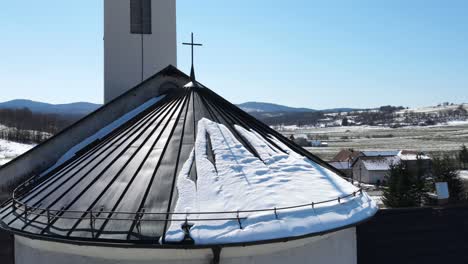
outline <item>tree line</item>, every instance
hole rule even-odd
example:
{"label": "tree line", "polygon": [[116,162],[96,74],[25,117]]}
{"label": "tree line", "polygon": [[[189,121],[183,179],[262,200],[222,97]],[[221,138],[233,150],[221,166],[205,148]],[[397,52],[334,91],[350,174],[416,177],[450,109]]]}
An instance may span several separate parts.
{"label": "tree line", "polygon": [[282,113],[270,114],[265,115],[265,113],[249,113],[260,120],[266,124],[271,126],[278,125],[296,125],[298,126],[313,125],[317,124],[319,120],[325,117],[324,113],[319,111],[315,112],[286,112]]}
{"label": "tree line", "polygon": [[10,129],[6,129],[0,130],[0,139],[22,143],[27,144],[37,144],[42,142],[49,138],[51,134],[43,132],[32,130],[21,130],[14,128],[8,128]]}
{"label": "tree line", "polygon": [[23,143],[40,143],[78,120],[82,116],[76,115],[62,115],[58,114],[36,113],[27,108],[23,108],[21,109],[0,109],[0,124],[6,127],[0,127],[0,138],[3,139]]}

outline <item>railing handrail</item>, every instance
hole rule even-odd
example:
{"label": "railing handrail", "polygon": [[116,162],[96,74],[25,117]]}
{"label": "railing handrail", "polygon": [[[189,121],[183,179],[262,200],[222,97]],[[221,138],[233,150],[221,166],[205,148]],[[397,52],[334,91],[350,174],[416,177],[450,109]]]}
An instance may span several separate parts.
{"label": "railing handrail", "polygon": [[[286,210],[308,207],[315,209],[315,206],[336,201],[339,203],[344,199],[355,196],[358,194],[362,195],[363,191],[361,188],[349,194],[322,201],[290,206],[260,209],[208,212],[210,211],[194,212],[145,212],[144,210],[137,212],[114,211],[94,210],[83,211],[79,210],[58,210],[47,208],[42,208],[40,206],[30,206],[20,201],[18,197],[22,195],[25,187],[35,182],[36,177],[32,177],[19,186],[13,191],[12,200],[12,206],[14,210],[21,210],[20,216],[24,215],[26,219],[30,215],[47,217],[48,223],[60,219],[68,219],[79,220],[90,219],[91,223],[97,220],[108,220],[142,222],[154,222],[177,221],[191,222],[202,221],[232,221],[236,220],[242,229],[241,220],[246,220],[248,216],[241,216],[240,214],[250,213],[273,212],[278,219],[278,212]],[[196,215],[222,215],[235,214],[235,217],[211,218],[190,218],[187,216]],[[143,219],[144,216],[165,216],[164,218],[158,219]],[[109,215],[127,215],[132,217],[130,218],[109,217]],[[67,216],[63,214],[76,214],[74,213],[83,215],[79,217]],[[185,215],[185,218],[172,218],[172,216]],[[100,216],[108,213],[107,217]],[[18,196],[16,195],[22,193]]]}
{"label": "railing handrail", "polygon": [[103,214],[113,214],[136,215],[195,215],[218,214],[226,214],[247,213],[251,213],[273,211],[280,211],[299,208],[304,207],[309,207],[331,202],[336,201],[340,202],[340,200],[355,196],[358,194],[362,194],[363,190],[359,188],[358,190],[350,194],[327,200],[316,202],[291,206],[262,209],[239,210],[231,211],[221,211],[211,212],[207,211],[197,212],[196,211],[190,212],[146,212],[142,211],[138,212],[112,211],[96,210],[97,211],[83,210],[60,210],[37,207],[27,205],[21,202],[14,197],[12,200],[15,207],[18,205],[32,210],[33,211],[41,211],[53,213],[88,213],[93,212]]}

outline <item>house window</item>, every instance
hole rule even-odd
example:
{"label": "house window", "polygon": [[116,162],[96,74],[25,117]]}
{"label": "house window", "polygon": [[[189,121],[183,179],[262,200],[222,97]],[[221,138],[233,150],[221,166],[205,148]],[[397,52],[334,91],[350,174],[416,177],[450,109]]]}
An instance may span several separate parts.
{"label": "house window", "polygon": [[152,29],[151,24],[152,24],[151,17],[151,0],[130,0],[131,24],[131,34],[151,34]]}

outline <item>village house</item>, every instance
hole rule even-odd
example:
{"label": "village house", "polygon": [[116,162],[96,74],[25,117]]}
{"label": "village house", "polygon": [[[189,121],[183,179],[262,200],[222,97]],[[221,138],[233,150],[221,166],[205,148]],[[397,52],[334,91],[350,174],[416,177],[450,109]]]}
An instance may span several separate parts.
{"label": "village house", "polygon": [[344,149],[339,152],[329,163],[330,165],[344,173],[347,177],[352,178],[353,174],[352,166],[355,160],[362,153],[361,152],[351,149]]}
{"label": "village house", "polygon": [[385,184],[386,178],[392,165],[395,165],[404,162],[410,171],[415,174],[419,173],[426,176],[430,174],[431,166],[431,158],[428,156],[420,152],[407,150],[391,151],[358,151],[350,149],[346,149],[341,151],[329,162],[332,166],[341,171],[349,177],[359,182],[371,184]]}
{"label": "village house", "polygon": [[385,179],[390,169],[391,165],[399,163],[400,159],[396,156],[360,156],[352,166],[353,178],[359,182],[374,184],[380,185],[385,183]]}
{"label": "village house", "polygon": [[354,162],[352,166],[353,174],[353,179],[363,183],[374,184],[380,185],[381,184],[385,184],[386,178],[389,173],[391,166],[402,162],[405,163],[410,172],[414,174],[420,173],[427,176],[429,175],[431,168],[431,158],[425,154],[414,151],[402,150],[400,151],[367,151],[361,152],[361,154]]}

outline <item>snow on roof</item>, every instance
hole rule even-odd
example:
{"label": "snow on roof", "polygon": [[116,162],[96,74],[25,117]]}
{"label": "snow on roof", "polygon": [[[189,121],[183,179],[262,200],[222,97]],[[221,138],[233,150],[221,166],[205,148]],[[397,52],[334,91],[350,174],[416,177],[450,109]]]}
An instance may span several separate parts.
{"label": "snow on roof", "polygon": [[464,180],[468,180],[468,170],[460,170],[459,173],[459,177]]}
{"label": "snow on roof", "polygon": [[423,160],[430,160],[431,158],[427,155],[423,153],[416,151],[411,151],[403,150],[398,153],[398,157],[402,160],[407,161],[412,161],[420,159]]}
{"label": "snow on roof", "polygon": [[367,157],[371,157],[382,156],[382,157],[387,156],[395,156],[399,154],[399,151],[362,151],[362,154]]}
{"label": "snow on roof", "polygon": [[352,160],[359,156],[362,153],[358,151],[354,151],[353,149],[343,149],[331,160],[335,162],[344,161],[342,162]]}
{"label": "snow on roof", "polygon": [[389,156],[385,157],[379,157],[381,156],[377,157],[362,157],[360,158],[363,164],[367,170],[372,171],[384,171],[389,170],[391,165],[393,164],[397,164],[400,162],[400,158],[398,156],[394,156],[390,157]]}
{"label": "snow on roof", "polygon": [[[255,132],[236,125],[236,130],[254,147],[261,159],[255,157],[241,144],[226,126],[203,118],[198,125],[198,131],[194,150],[182,169],[177,182],[178,196],[175,211],[188,213],[201,211],[218,212],[245,210],[257,210],[279,208],[335,199],[357,191],[357,188],[336,174],[296,153],[270,135],[270,139],[274,141],[285,153],[280,152],[264,138]],[[243,229],[239,228],[239,222],[230,220],[206,221],[191,221],[190,236],[194,239],[196,244],[236,243],[274,239],[305,235],[337,228],[361,221],[373,215],[377,210],[376,204],[365,193],[341,202],[335,201],[312,208],[311,206],[281,211],[277,220],[273,211],[244,213],[240,216],[247,218],[242,221]],[[166,242],[180,242],[185,236],[181,222],[173,222],[166,234]],[[196,182],[191,180],[189,170],[195,162],[198,177]],[[194,214],[190,218],[220,218],[218,214]],[[210,144],[215,156],[214,162],[208,155]],[[172,219],[185,219],[185,215],[174,215]],[[236,217],[236,213],[230,213],[230,217]]]}
{"label": "snow on roof", "polygon": [[333,162],[329,162],[329,164],[339,170],[344,170],[351,169],[352,165],[351,167],[352,163],[351,162],[345,161],[339,162],[341,161],[331,161]]}

